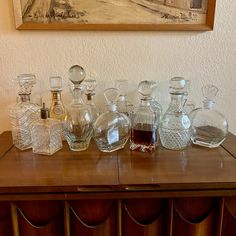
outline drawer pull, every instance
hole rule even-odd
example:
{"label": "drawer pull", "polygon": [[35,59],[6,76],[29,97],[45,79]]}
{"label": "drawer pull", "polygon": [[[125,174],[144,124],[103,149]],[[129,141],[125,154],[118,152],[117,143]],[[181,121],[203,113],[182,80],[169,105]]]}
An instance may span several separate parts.
{"label": "drawer pull", "polygon": [[81,186],[83,187],[78,187],[77,190],[79,192],[108,192],[113,191],[113,188],[108,186],[106,187],[107,186],[102,187],[104,186],[99,187],[98,185],[98,187],[96,186],[92,187],[94,186]]}
{"label": "drawer pull", "polygon": [[139,186],[125,186],[124,189],[126,191],[155,191],[160,189],[160,186],[158,185],[143,185]]}

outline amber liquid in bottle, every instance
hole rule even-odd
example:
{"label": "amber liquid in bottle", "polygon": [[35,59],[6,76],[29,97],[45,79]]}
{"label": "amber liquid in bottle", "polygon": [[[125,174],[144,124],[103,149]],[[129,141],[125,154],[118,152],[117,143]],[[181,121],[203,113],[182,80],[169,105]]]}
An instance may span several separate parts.
{"label": "amber liquid in bottle", "polygon": [[156,127],[152,125],[148,124],[141,124],[139,123],[135,125],[131,131],[131,150],[133,150],[145,152],[151,152],[155,150],[157,143],[158,137],[158,133]]}

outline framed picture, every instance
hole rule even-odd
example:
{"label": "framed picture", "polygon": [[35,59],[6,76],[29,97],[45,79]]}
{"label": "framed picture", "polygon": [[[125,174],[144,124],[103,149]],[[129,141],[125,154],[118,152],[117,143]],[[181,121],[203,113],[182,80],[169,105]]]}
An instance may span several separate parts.
{"label": "framed picture", "polygon": [[213,30],[216,0],[13,0],[16,25],[16,29],[57,29],[90,30]]}

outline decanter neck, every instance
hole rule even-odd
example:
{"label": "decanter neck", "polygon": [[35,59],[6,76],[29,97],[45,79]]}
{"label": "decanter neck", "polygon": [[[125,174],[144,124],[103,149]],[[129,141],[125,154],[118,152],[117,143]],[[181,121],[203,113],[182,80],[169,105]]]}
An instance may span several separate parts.
{"label": "decanter neck", "polygon": [[146,106],[144,107],[150,106],[150,103],[152,99],[151,97],[145,97],[141,99],[141,106]]}
{"label": "decanter neck", "polygon": [[61,100],[61,91],[51,91],[52,96],[52,100],[57,100],[57,101]]}
{"label": "decanter neck", "polygon": [[82,99],[82,92],[80,88],[76,87],[73,89],[73,104],[84,104],[83,100]]}
{"label": "decanter neck", "polygon": [[171,94],[171,102],[169,108],[169,110],[180,111],[184,110],[183,109],[183,103],[184,95],[182,94]]}
{"label": "decanter neck", "polygon": [[94,103],[92,102],[93,100],[93,96],[96,94],[92,93],[88,93],[86,94],[87,100],[89,103]]}
{"label": "decanter neck", "polygon": [[213,109],[215,105],[215,102],[211,100],[207,99],[206,98],[203,102],[203,107],[206,109]]}
{"label": "decanter neck", "polygon": [[19,100],[17,101],[22,102],[30,102],[30,94],[19,94],[19,98],[18,96]]}

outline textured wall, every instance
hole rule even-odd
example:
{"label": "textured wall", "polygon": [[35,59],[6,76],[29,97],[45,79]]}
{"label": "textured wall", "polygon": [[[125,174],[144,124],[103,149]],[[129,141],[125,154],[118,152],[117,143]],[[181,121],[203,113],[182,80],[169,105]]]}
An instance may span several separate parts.
{"label": "textured wall", "polygon": [[[159,82],[156,96],[165,108],[168,101],[167,87],[168,81],[172,76],[181,75],[192,81],[192,97],[200,106],[202,97],[200,88],[204,84],[213,83],[221,89],[217,101],[217,107],[229,119],[230,130],[236,134],[236,46],[236,0],[217,0],[217,7],[214,31],[210,32],[117,32],[45,31],[19,31],[15,30],[11,0],[0,0],[0,99],[0,108],[2,109],[0,117],[0,132],[10,128],[7,112],[8,106],[15,101],[16,91],[12,81],[18,73],[33,73],[37,75],[38,83],[34,94],[43,96],[44,100],[48,100],[48,75],[61,75],[65,80],[64,84],[67,85],[67,69],[73,64],[80,64],[86,69],[88,76],[97,79],[99,84],[98,90],[108,86],[116,79],[128,79],[130,83],[130,94],[137,98],[134,88],[139,81],[146,79],[155,80]],[[101,95],[96,97],[100,107],[104,102]],[[66,101],[68,96],[65,92],[64,97]]]}

